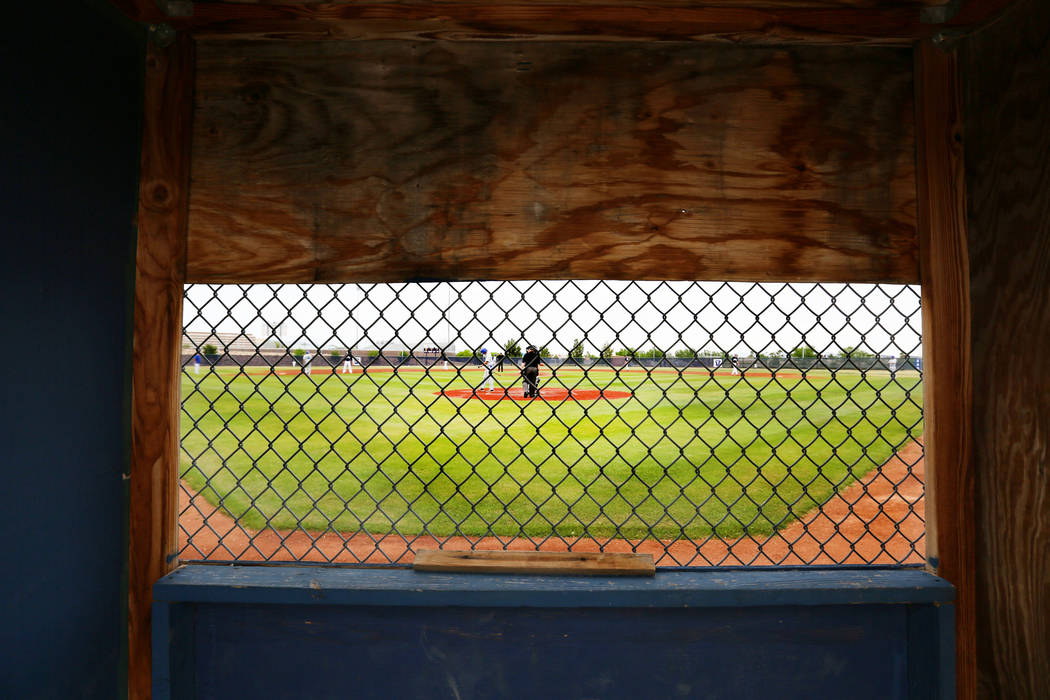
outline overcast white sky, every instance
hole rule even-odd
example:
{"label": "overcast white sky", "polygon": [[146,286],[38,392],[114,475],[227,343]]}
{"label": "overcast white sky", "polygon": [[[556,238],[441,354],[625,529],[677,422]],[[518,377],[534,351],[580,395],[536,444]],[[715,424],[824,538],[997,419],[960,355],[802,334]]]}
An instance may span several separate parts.
{"label": "overcast white sky", "polygon": [[681,348],[714,349],[742,355],[779,348],[789,351],[804,341],[821,352],[836,352],[849,345],[882,355],[921,354],[919,287],[892,285],[681,282],[549,281],[545,282],[498,282],[314,285],[187,285],[183,317],[186,331],[246,332],[262,343],[276,328],[282,342],[289,347],[315,348],[382,347],[395,338],[408,348],[452,344],[456,350],[499,347],[511,339],[548,347],[556,354],[565,354],[576,338],[584,339],[585,351],[596,355],[602,346],[649,348],[655,346],[670,353]]}

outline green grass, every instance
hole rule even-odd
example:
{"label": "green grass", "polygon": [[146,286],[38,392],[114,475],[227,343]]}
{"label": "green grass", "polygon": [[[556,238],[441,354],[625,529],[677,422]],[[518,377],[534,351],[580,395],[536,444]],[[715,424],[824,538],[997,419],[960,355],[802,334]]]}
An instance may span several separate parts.
{"label": "green grass", "polygon": [[[580,372],[558,371],[557,380],[571,386],[632,390],[628,400],[561,403],[463,400],[435,395],[440,389],[468,387],[454,372],[351,375],[235,375],[230,369],[183,377],[182,476],[190,486],[247,526],[325,530],[510,536],[579,535],[670,538],[772,533],[887,460],[896,449],[921,433],[921,387],[916,374],[899,373],[894,384],[885,373],[811,372],[804,378],[710,378],[708,374]],[[510,370],[501,376],[510,384],[515,374]]]}

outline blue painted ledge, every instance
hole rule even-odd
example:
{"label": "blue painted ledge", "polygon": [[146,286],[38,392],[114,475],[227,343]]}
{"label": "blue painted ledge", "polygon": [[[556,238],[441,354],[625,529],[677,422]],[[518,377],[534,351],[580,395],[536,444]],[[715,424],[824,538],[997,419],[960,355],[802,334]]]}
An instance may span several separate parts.
{"label": "blue painted ledge", "polygon": [[956,592],[950,583],[923,571],[912,569],[716,570],[658,571],[654,577],[574,577],[425,573],[399,569],[185,565],[163,578],[154,585],[154,601],[174,603],[209,603],[323,605],[516,607],[643,607],[650,608],[896,604],[937,604],[953,602]]}

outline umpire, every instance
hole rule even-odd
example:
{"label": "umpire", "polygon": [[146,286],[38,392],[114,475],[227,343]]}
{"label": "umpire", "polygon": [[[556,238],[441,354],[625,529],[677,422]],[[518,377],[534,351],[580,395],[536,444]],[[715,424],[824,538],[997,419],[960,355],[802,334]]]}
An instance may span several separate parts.
{"label": "umpire", "polygon": [[539,398],[539,393],[538,381],[539,375],[539,366],[541,358],[534,345],[528,345],[525,353],[523,357],[522,372],[524,380],[524,398]]}

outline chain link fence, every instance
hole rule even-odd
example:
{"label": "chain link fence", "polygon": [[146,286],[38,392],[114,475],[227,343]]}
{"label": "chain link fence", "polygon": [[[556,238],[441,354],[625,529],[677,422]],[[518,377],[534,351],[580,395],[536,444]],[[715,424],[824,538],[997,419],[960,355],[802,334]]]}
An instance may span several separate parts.
{"label": "chain link fence", "polygon": [[918,288],[909,286],[684,282],[535,281],[324,285],[190,285],[185,288],[183,349],[179,535],[181,560],[297,562],[408,565],[419,548],[652,552],[660,566],[920,563],[924,556],[921,325]]}

